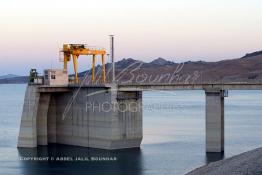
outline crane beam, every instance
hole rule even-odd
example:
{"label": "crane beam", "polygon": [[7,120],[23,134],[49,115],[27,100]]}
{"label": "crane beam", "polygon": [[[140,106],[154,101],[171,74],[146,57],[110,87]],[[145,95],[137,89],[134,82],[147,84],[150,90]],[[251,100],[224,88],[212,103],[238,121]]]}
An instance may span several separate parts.
{"label": "crane beam", "polygon": [[73,60],[75,77],[75,82],[78,83],[79,83],[78,73],[78,69],[77,60],[80,55],[91,55],[93,56],[92,63],[92,82],[96,81],[95,80],[95,69],[96,55],[101,55],[102,59],[102,82],[105,83],[106,81],[106,76],[105,71],[106,73],[105,66],[105,58],[106,50],[103,48],[101,48],[89,47],[83,44],[65,44],[64,43],[62,52],[64,53],[64,69],[66,70],[68,69],[67,64],[71,59],[72,56]]}

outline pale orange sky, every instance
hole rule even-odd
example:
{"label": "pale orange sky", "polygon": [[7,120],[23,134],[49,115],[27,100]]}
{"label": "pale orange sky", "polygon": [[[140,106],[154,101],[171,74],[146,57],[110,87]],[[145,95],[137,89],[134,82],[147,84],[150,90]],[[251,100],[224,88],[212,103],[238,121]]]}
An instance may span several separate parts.
{"label": "pale orange sky", "polygon": [[[117,60],[130,57],[141,60],[150,61],[158,57],[162,57],[177,62],[192,60],[200,60],[213,61],[223,59],[242,57],[245,53],[262,50],[262,0],[256,0],[179,0],[135,0],[129,1],[121,0],[70,0],[47,0],[43,1],[29,0],[9,0],[0,2],[0,24],[1,28],[0,33],[0,59],[1,63],[0,70],[0,75],[10,73],[26,75],[30,68],[50,68],[51,63],[53,67],[62,67],[62,64],[58,62],[58,52],[63,43],[83,43],[100,46],[108,48],[108,34],[116,34],[115,52]],[[84,70],[89,67],[90,61],[86,56],[79,59],[80,65],[80,71]]]}

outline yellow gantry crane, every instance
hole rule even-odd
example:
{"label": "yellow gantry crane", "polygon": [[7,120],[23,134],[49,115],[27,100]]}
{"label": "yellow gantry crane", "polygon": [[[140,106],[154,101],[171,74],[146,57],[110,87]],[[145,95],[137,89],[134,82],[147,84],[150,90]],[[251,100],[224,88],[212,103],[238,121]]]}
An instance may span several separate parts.
{"label": "yellow gantry crane", "polygon": [[73,59],[75,78],[75,82],[78,83],[79,83],[78,74],[78,69],[77,60],[80,55],[91,55],[93,56],[92,63],[92,82],[96,81],[95,80],[95,69],[96,57],[97,55],[101,55],[102,61],[102,80],[104,84],[106,81],[105,59],[106,50],[103,48],[90,47],[83,44],[64,44],[63,47],[62,51],[64,54],[64,61],[63,59],[64,65],[64,69],[67,70],[67,62],[71,60],[71,55]]}

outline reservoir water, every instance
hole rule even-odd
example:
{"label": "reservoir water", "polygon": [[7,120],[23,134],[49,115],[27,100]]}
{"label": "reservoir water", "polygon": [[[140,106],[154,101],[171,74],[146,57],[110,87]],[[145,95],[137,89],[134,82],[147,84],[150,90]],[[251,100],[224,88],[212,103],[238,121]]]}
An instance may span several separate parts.
{"label": "reservoir water", "polygon": [[[140,149],[131,149],[116,151],[109,151],[72,146],[62,145],[57,145],[43,146],[32,149],[17,149],[16,144],[19,130],[24,94],[27,85],[0,85],[0,174],[29,174],[48,175],[59,174],[68,175],[72,174],[76,175],[81,174],[104,175],[118,175],[122,174],[129,175],[156,175],[183,174],[199,166],[204,165],[210,162],[230,157],[237,154],[262,146],[262,91],[229,91],[229,97],[225,98],[225,150],[224,154],[206,154],[205,149],[205,96],[204,91],[151,91],[143,92],[143,127],[144,135],[142,144]],[[77,161],[65,160],[24,160],[23,157],[57,157],[74,158],[81,157],[94,158],[94,160],[81,160]],[[114,159],[109,161],[107,158]]]}

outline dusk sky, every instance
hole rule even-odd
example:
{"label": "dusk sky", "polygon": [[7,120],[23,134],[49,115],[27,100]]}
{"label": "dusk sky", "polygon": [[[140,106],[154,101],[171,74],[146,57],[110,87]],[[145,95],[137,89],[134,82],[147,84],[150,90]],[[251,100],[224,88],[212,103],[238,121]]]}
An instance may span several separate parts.
{"label": "dusk sky", "polygon": [[[150,61],[158,57],[162,57],[172,61],[179,62],[191,60],[197,60],[214,61],[224,59],[238,58],[249,52],[262,50],[262,0],[160,0],[91,0],[47,0],[43,1],[29,0],[9,0],[7,1],[0,1],[0,52],[1,50],[0,59],[1,63],[0,70],[0,75],[11,73],[21,75],[27,75],[31,68],[38,68],[40,72],[44,68],[62,68],[62,63],[59,62],[59,49],[65,43],[82,43],[108,48],[109,44],[109,34],[115,34],[115,48],[116,60],[129,57],[145,61]],[[79,57],[80,72],[90,67],[91,57]]]}

